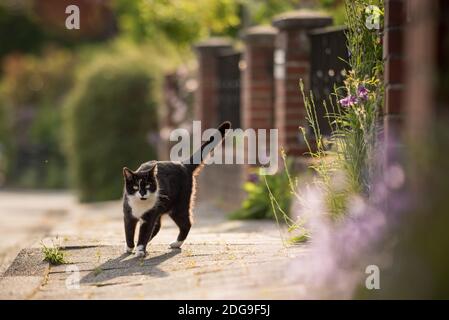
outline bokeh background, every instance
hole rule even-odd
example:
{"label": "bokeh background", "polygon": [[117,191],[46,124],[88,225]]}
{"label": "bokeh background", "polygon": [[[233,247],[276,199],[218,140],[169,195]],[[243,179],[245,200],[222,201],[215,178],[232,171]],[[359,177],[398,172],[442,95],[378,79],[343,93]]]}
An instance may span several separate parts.
{"label": "bokeh background", "polygon": [[[237,50],[242,48],[245,30],[254,25],[269,26],[277,15],[300,8],[311,8],[331,18],[333,27],[345,24],[344,1],[340,0],[80,0],[3,0],[0,4],[0,182],[2,202],[26,205],[27,216],[14,223],[16,236],[25,225],[24,235],[37,226],[45,227],[47,222],[32,219],[35,198],[22,196],[25,192],[68,191],[83,203],[120,199],[122,192],[122,166],[134,168],[148,159],[167,159],[169,129],[189,126],[195,117],[201,83],[211,74],[218,75],[200,52],[208,46],[228,48],[229,40]],[[375,214],[354,218],[349,214],[345,223],[332,225],[329,229],[321,223],[317,225],[316,249],[305,266],[303,260],[293,264],[293,276],[300,280],[324,281],[318,296],[323,297],[323,287],[335,285],[327,297],[398,298],[447,298],[449,288],[447,272],[449,262],[447,252],[448,203],[447,194],[448,52],[448,2],[443,0],[422,1],[386,0],[383,29],[373,35],[377,49],[362,56],[359,62],[362,68],[371,53],[386,70],[379,77],[385,88],[378,97],[383,107],[379,115],[379,138],[384,144],[376,158],[385,167],[375,178],[357,210]],[[289,190],[291,182],[284,174],[268,177],[273,193],[269,192],[259,177],[250,174],[237,181],[236,170],[208,168],[206,179],[224,204],[243,208],[234,212],[235,219],[273,218],[272,199],[278,199],[280,207],[290,209],[293,196]],[[356,291],[361,269],[372,262],[382,266],[382,285],[386,290],[368,292],[361,287]],[[300,74],[309,74],[299,65],[289,71],[294,88],[285,85],[287,99],[294,109],[302,104],[298,82]],[[232,50],[220,72],[231,77],[248,67]],[[81,30],[67,30],[65,8],[71,4],[79,5],[81,13]],[[303,181],[308,181],[310,160],[292,151],[295,163],[291,165],[301,172]],[[290,128],[294,134],[285,144],[298,144],[300,122],[294,117]],[[294,26],[285,26],[280,18],[281,37],[295,37]],[[295,48],[295,41],[276,41],[276,47]],[[335,69],[326,69],[318,78],[339,76]],[[273,77],[273,48],[268,52],[271,81]],[[236,87],[224,87],[224,96],[234,96]],[[391,180],[400,171],[400,186],[391,187]],[[6,204],[0,212],[6,218],[12,212]],[[291,216],[297,218],[302,212],[293,206]],[[270,99],[270,117],[278,111]],[[293,54],[287,60],[307,60]],[[51,203],[38,203],[51,209],[58,199]],[[1,246],[7,246],[9,235],[0,241]],[[302,234],[294,242],[304,242],[307,238]],[[307,43],[301,30],[298,42]],[[341,29],[319,31],[318,36]],[[355,208],[350,205],[342,209],[347,213]],[[345,47],[343,40],[331,48]],[[365,5],[370,1],[356,0],[356,4]],[[7,232],[7,218],[1,224]],[[320,91],[325,86],[317,81]],[[285,121],[291,116],[281,115]],[[212,42],[201,42],[214,37]]]}
{"label": "bokeh background", "polygon": [[[241,31],[247,26],[263,23],[270,24],[273,15],[296,8],[300,1],[291,0],[271,1],[208,0],[200,1],[129,1],[125,0],[61,1],[5,0],[0,4],[0,185],[4,188],[56,189],[76,188],[81,201],[99,201],[119,198],[121,193],[120,169],[125,165],[136,167],[139,163],[157,157],[160,121],[165,112],[162,97],[164,75],[182,67],[187,74],[196,68],[192,45],[200,40],[212,36],[222,36],[238,39]],[[80,7],[81,29],[67,31],[65,8],[72,3]],[[314,1],[313,5],[332,12],[338,22],[342,20],[341,1]],[[191,113],[193,92],[197,86],[194,79],[186,85],[185,100],[187,114]]]}

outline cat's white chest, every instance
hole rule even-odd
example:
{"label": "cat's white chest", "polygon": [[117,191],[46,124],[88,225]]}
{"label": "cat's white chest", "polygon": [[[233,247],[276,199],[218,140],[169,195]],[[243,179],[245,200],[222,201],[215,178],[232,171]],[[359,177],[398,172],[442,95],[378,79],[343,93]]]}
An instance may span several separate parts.
{"label": "cat's white chest", "polygon": [[137,218],[140,219],[143,214],[149,210],[153,208],[157,201],[158,194],[157,192],[153,194],[150,194],[146,200],[142,200],[138,197],[134,196],[128,196],[128,203],[131,209],[132,215]]}

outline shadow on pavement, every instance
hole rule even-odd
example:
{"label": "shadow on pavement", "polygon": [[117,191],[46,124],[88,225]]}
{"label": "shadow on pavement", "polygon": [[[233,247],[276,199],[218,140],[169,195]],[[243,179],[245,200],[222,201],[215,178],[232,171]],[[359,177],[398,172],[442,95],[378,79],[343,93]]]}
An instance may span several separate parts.
{"label": "shadow on pavement", "polygon": [[107,261],[83,277],[80,282],[82,284],[89,284],[103,282],[122,277],[145,275],[151,277],[166,277],[170,274],[158,268],[158,265],[182,252],[180,249],[176,249],[156,256],[148,256],[145,258],[138,258],[128,254],[123,254],[116,258]]}

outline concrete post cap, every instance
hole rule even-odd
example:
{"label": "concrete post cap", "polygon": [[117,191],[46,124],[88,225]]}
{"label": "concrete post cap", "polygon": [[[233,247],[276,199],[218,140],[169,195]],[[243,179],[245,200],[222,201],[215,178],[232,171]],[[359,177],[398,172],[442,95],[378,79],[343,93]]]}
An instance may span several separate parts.
{"label": "concrete post cap", "polygon": [[273,46],[274,44],[275,38],[278,32],[278,30],[272,26],[260,25],[245,29],[241,37],[244,42],[253,46]]}
{"label": "concrete post cap", "polygon": [[232,43],[230,39],[226,38],[218,37],[213,37],[200,42],[194,45],[194,48],[199,51],[212,50],[212,51],[230,48],[232,47]]}
{"label": "concrete post cap", "polygon": [[314,10],[306,9],[301,9],[299,10],[293,11],[278,15],[272,20],[272,25],[282,30],[288,29],[303,28],[308,28],[306,29],[323,27],[332,24],[333,20],[331,16],[323,12]]}
{"label": "concrete post cap", "polygon": [[246,40],[250,40],[251,38],[266,37],[270,38],[275,36],[277,34],[278,30],[275,28],[271,26],[267,25],[259,25],[257,26],[250,27],[246,29],[245,29],[242,35],[242,39]]}

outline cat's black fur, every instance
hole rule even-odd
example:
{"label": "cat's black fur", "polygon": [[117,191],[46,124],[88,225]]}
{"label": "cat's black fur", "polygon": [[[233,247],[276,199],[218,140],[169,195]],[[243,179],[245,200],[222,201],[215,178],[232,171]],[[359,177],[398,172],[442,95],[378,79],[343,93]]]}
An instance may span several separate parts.
{"label": "cat's black fur", "polygon": [[[134,235],[139,218],[131,207],[141,206],[139,199],[147,194],[155,197],[151,201],[155,202],[153,206],[147,210],[142,210],[140,227],[137,245],[137,249],[144,253],[148,242],[159,232],[161,225],[161,215],[168,214],[179,228],[176,247],[186,239],[192,224],[192,209],[195,190],[195,176],[198,172],[201,164],[193,164],[193,156],[186,162],[156,161],[151,161],[144,163],[134,172],[125,167],[123,171],[125,182],[123,201],[124,221],[127,249],[129,253],[134,247]],[[231,122],[225,122],[218,127],[221,137],[213,136],[201,146],[197,153],[203,163],[202,152],[207,147],[210,151],[224,139],[226,130],[231,128]],[[142,200],[142,204],[148,203],[149,198]]]}

